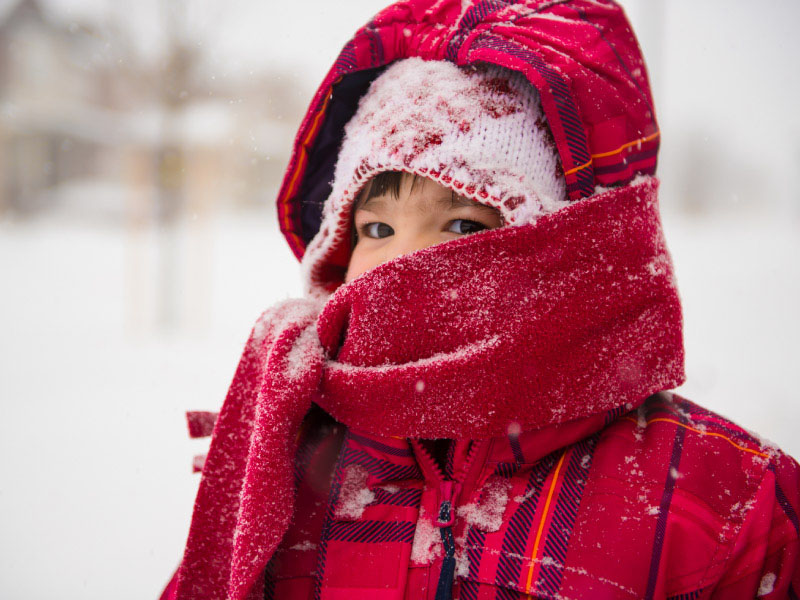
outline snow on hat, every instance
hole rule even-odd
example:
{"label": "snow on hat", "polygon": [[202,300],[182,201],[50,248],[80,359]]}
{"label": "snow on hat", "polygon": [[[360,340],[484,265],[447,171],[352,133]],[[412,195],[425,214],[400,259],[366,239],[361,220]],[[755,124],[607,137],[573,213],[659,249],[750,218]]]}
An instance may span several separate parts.
{"label": "snow on hat", "polygon": [[334,175],[331,194],[325,202],[320,230],[308,247],[303,263],[312,286],[336,287],[349,261],[350,245],[351,209],[355,198],[371,178],[383,171],[402,171],[432,179],[462,196],[498,209],[508,225],[529,224],[541,215],[554,212],[567,204],[566,185],[556,149],[541,107],[538,93],[521,74],[495,65],[483,64],[460,67],[448,62],[407,58],[394,63],[375,79],[359,102],[358,110],[347,124]]}

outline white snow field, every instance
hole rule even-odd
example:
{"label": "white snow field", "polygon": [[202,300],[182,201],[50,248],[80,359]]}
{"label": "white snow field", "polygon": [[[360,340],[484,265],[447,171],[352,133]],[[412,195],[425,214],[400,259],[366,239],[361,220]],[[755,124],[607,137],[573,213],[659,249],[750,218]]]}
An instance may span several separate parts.
{"label": "white snow field", "polygon": [[[218,409],[251,326],[264,307],[300,289],[297,266],[271,220],[262,213],[217,218],[204,228],[186,222],[176,236],[180,266],[194,276],[180,276],[178,309],[183,318],[172,334],[157,333],[152,317],[155,238],[145,232],[138,237],[121,228],[54,219],[18,223],[0,222],[0,402],[0,557],[0,597],[12,599],[155,599],[180,558],[199,476],[191,474],[191,459],[208,442],[187,439],[183,412],[187,409]],[[800,334],[800,222],[746,218],[693,220],[671,215],[665,225],[674,256],[685,309],[689,383],[680,391],[689,397],[759,433],[799,457],[800,400],[795,382]],[[130,291],[137,280],[144,291]]]}

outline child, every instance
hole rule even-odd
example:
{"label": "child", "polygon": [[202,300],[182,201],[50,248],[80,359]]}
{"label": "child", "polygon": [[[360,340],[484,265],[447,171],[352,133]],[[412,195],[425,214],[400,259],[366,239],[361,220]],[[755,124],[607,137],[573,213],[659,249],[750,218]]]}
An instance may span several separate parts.
{"label": "child", "polygon": [[612,2],[581,0],[550,2],[406,0],[381,11],[344,49],[322,85],[301,128],[278,202],[282,228],[308,275],[309,295],[268,310],[254,327],[214,430],[183,561],[164,596],[180,598],[378,599],[579,598],[796,598],[800,590],[797,463],[726,420],[666,391],[683,382],[682,322],[677,291],[657,212],[655,169],[659,135],[642,58],[622,10]]}

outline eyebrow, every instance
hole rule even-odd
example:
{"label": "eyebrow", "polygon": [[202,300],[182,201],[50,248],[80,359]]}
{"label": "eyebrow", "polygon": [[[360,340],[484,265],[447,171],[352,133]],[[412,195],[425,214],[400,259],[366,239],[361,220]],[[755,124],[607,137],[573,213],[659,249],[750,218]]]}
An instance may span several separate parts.
{"label": "eyebrow", "polygon": [[[353,207],[353,212],[354,212],[360,209],[365,209],[370,203],[375,204],[380,204],[385,203],[386,199],[384,196],[374,196],[370,197],[365,200],[362,195],[357,198],[355,203]],[[395,202],[399,199],[395,197],[391,197]]]}
{"label": "eyebrow", "polygon": [[453,192],[449,197],[444,196],[436,198],[435,202],[442,205],[449,204],[450,208],[465,207],[473,207],[471,206],[489,208],[473,200],[460,196]]}
{"label": "eyebrow", "polygon": [[[436,206],[450,208],[473,207],[493,212],[497,209],[482,204],[476,201],[458,195],[454,192],[447,196],[441,195],[436,197],[432,201]],[[373,196],[363,200],[359,198],[354,206],[354,211],[361,209],[369,210],[367,206],[371,203],[380,204],[385,203],[387,199],[387,195],[381,196]],[[390,199],[395,202],[399,202],[399,198],[389,194]]]}

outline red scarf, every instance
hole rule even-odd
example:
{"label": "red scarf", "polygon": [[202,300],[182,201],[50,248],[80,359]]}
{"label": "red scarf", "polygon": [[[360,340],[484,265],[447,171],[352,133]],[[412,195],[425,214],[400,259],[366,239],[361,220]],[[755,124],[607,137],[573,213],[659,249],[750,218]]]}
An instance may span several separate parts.
{"label": "red scarf", "polygon": [[248,598],[286,530],[294,510],[293,462],[298,431],[312,400],[345,425],[377,434],[417,438],[475,439],[504,435],[509,431],[534,431],[597,415],[619,407],[633,408],[651,394],[683,383],[682,317],[671,262],[661,230],[656,197],[657,181],[650,180],[587,198],[529,225],[496,229],[437,245],[383,264],[341,287],[324,302],[293,300],[266,312],[253,330],[217,422],[196,501],[191,528],[178,579],[178,599]]}

